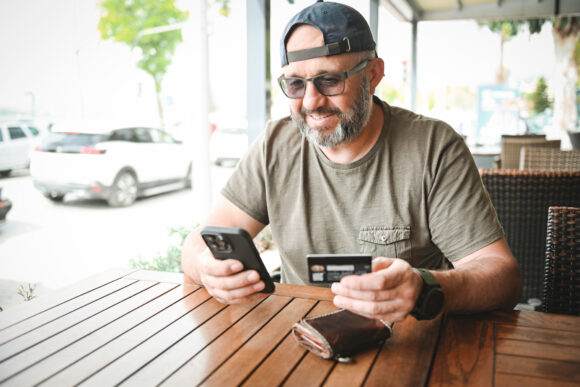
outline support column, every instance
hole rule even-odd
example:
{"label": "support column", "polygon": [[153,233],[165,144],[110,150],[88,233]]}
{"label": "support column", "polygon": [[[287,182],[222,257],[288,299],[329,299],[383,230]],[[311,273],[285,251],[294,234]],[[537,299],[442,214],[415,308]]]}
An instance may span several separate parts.
{"label": "support column", "polygon": [[417,41],[418,21],[415,16],[411,22],[412,26],[412,42],[411,65],[411,101],[411,105],[410,107],[413,112],[416,108],[417,92],[417,63],[418,59],[417,48]]}
{"label": "support column", "polygon": [[267,55],[268,50],[269,22],[270,17],[269,6],[270,0],[248,0],[246,4],[247,14],[246,18],[247,22],[247,103],[248,139],[250,144],[264,128],[264,124],[270,115],[269,112],[270,88],[268,80],[269,76],[269,58]]}

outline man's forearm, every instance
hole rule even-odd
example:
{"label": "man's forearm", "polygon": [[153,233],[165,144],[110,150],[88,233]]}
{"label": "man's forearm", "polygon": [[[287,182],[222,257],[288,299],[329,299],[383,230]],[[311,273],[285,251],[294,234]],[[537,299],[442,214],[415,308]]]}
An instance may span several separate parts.
{"label": "man's forearm", "polygon": [[477,257],[469,257],[455,262],[455,269],[443,271],[433,271],[432,273],[441,285],[445,295],[444,312],[467,313],[501,308],[506,309],[512,309],[518,301],[521,294],[521,279],[518,265],[511,255],[498,254],[492,251],[488,254],[484,254]]}

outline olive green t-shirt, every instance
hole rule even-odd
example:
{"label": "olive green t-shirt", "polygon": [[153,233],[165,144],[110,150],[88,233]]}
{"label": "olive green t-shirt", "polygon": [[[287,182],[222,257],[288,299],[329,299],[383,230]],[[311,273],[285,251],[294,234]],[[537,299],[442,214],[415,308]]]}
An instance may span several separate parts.
{"label": "olive green t-shirt", "polygon": [[461,137],[446,123],[391,106],[375,97],[373,101],[383,107],[384,125],[377,143],[364,157],[350,164],[341,164],[330,161],[320,149],[307,141],[289,117],[269,122],[266,129],[252,145],[223,189],[222,194],[251,217],[264,224],[269,224],[281,257],[282,283],[309,284],[306,255],[329,253],[370,253],[374,257],[397,257],[407,260],[413,267],[446,268],[446,259],[452,262],[480,249],[502,237],[503,231],[469,151]]}

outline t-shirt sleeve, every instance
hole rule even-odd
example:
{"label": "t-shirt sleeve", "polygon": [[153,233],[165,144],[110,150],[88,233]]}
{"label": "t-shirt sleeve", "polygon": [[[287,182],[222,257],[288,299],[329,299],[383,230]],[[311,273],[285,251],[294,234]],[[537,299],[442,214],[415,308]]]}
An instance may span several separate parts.
{"label": "t-shirt sleeve", "polygon": [[439,129],[447,131],[440,142],[431,142],[431,146],[428,152],[430,161],[425,169],[428,193],[429,225],[432,241],[451,262],[464,257],[486,246],[504,236],[503,230],[470,152],[462,138],[446,125]]}
{"label": "t-shirt sleeve", "polygon": [[266,143],[269,131],[270,123],[266,126],[266,130],[259,135],[242,158],[226,184],[221,191],[222,195],[250,216],[261,223],[267,225],[269,222],[266,197],[267,187],[266,188],[267,180],[265,157],[266,159]]}

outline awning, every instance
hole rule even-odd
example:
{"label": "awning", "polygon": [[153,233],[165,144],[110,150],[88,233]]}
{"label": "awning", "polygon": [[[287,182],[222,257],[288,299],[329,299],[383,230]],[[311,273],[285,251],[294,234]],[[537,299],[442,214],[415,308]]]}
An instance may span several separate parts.
{"label": "awning", "polygon": [[580,0],[575,0],[381,0],[382,4],[389,8],[404,21],[428,21],[462,19],[506,19],[551,17],[563,15],[570,16],[580,16]]}

